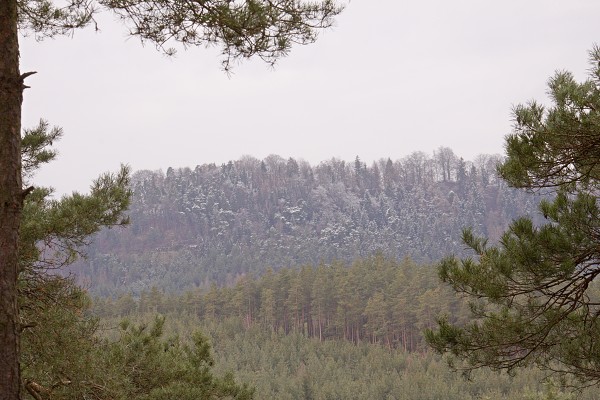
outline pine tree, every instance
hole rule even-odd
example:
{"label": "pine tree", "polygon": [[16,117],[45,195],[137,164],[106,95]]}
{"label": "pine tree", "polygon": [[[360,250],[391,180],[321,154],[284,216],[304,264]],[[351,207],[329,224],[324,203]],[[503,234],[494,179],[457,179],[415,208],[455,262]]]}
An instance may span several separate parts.
{"label": "pine tree", "polygon": [[[124,166],[118,174],[104,174],[93,184],[89,196],[76,193],[57,200],[51,198],[51,190],[43,188],[33,189],[24,202],[22,223],[20,229],[18,291],[18,304],[20,312],[21,349],[19,356],[22,363],[22,385],[33,398],[58,398],[68,393],[76,397],[83,397],[95,391],[96,382],[105,380],[112,370],[101,358],[96,358],[95,320],[83,316],[89,306],[89,300],[83,291],[75,285],[72,279],[60,277],[56,270],[72,263],[81,253],[82,246],[89,243],[90,237],[102,228],[126,224],[128,220],[124,213],[130,202],[129,170]],[[44,120],[35,129],[25,130],[22,140],[23,169],[25,180],[29,181],[39,167],[55,158],[56,153],[51,146],[62,134],[60,128],[51,128]]]}
{"label": "pine tree", "polygon": [[452,285],[456,291],[470,295],[474,300],[472,309],[478,320],[463,327],[454,326],[442,319],[437,331],[427,331],[427,340],[437,351],[449,353],[467,361],[467,370],[484,366],[510,371],[517,367],[534,364],[545,370],[578,380],[581,385],[600,384],[600,300],[591,292],[598,284],[596,277],[600,274],[600,211],[598,201],[600,190],[600,48],[594,47],[591,53],[590,79],[579,84],[569,72],[558,72],[549,80],[549,92],[554,106],[546,108],[535,102],[515,107],[515,132],[506,138],[507,160],[498,168],[502,178],[515,187],[536,191],[549,190],[556,192],[554,199],[542,201],[539,208],[548,222],[538,227],[528,218],[517,219],[504,234],[498,246],[488,246],[485,239],[477,237],[467,228],[462,239],[477,254],[478,260],[447,258],[440,265],[440,278]]}
{"label": "pine tree", "polygon": [[178,399],[184,400],[201,399],[225,399],[252,400],[254,390],[244,384],[237,384],[230,373],[220,377],[215,376],[212,370],[214,363],[208,338],[199,332],[194,333],[190,344],[184,344],[178,337],[163,338],[165,318],[158,315],[151,325],[144,324],[135,325],[126,320],[121,323],[119,341],[102,343],[111,364],[121,368],[120,375],[127,378],[127,384],[119,393],[114,391],[115,397],[143,400]]}

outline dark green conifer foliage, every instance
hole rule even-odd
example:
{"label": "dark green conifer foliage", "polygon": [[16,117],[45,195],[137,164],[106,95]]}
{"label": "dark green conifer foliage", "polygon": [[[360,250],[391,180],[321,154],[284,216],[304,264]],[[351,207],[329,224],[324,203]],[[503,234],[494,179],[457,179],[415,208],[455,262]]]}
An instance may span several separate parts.
{"label": "dark green conifer foliage", "polygon": [[[89,306],[89,301],[84,291],[77,287],[71,279],[60,276],[56,270],[73,262],[81,252],[82,246],[88,243],[92,235],[102,228],[126,224],[128,220],[124,213],[129,204],[131,193],[129,189],[129,167],[122,167],[119,173],[103,175],[93,183],[90,193],[86,195],[75,193],[57,200],[50,197],[52,189],[36,188],[26,198],[23,209],[23,218],[20,231],[18,297],[21,327],[21,355],[22,383],[27,393],[35,399],[84,397],[93,394],[98,398],[108,398],[100,395],[108,381],[122,381],[104,361],[105,357],[98,356],[97,342],[94,336],[97,324],[94,319],[85,318],[84,313]],[[33,129],[24,131],[22,143],[24,177],[29,181],[40,166],[53,160],[57,154],[51,145],[62,136],[60,128],[50,128],[47,122],[42,121]],[[111,393],[119,388],[121,383],[111,382]]]}
{"label": "dark green conifer foliage", "polygon": [[547,109],[534,101],[515,107],[515,131],[506,138],[507,159],[499,168],[500,175],[513,186],[530,190],[551,190],[556,192],[554,199],[543,201],[539,207],[547,221],[543,226],[535,226],[529,218],[516,219],[504,234],[498,246],[488,246],[485,239],[477,237],[468,229],[463,232],[463,241],[477,254],[477,259],[458,260],[454,257],[445,258],[438,267],[441,279],[474,299],[472,310],[478,320],[461,328],[441,320],[437,331],[427,331],[427,341],[437,350],[465,360],[467,369],[488,366],[492,368],[511,371],[518,367],[532,364],[568,378],[577,378],[570,383],[585,385],[600,383],[600,299],[592,294],[600,269],[600,211],[597,203],[600,190],[600,48],[594,47],[590,53],[590,79],[579,84],[569,72],[559,71],[549,82],[549,92],[553,105]]}
{"label": "dark green conifer foliage", "polygon": [[122,367],[122,374],[130,379],[125,393],[130,399],[147,400],[176,399],[180,400],[211,399],[228,399],[249,400],[253,398],[253,390],[246,385],[237,385],[230,373],[221,378],[214,377],[212,370],[214,363],[208,338],[196,331],[189,345],[181,342],[178,337],[163,338],[164,317],[158,315],[151,325],[134,325],[126,320],[121,323],[121,336],[118,341],[107,345],[110,350],[111,362]]}

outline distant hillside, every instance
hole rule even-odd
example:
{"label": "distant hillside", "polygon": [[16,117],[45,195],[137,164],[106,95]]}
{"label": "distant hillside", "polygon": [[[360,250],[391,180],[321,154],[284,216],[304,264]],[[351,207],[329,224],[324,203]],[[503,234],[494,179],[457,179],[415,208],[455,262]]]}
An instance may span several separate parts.
{"label": "distant hillside", "polygon": [[352,163],[334,159],[312,166],[306,162],[272,155],[263,160],[247,157],[221,165],[207,164],[189,168],[160,171],[137,171],[133,177],[134,198],[130,213],[132,222],[128,228],[102,231],[88,250],[89,258],[77,264],[76,272],[95,295],[111,295],[126,291],[138,293],[155,285],[169,291],[179,291],[207,285],[211,282],[231,283],[242,274],[259,273],[269,267],[276,268],[366,257],[378,250],[390,256],[401,258],[407,256],[419,262],[435,261],[448,254],[464,254],[464,245],[459,241],[463,227],[471,226],[479,233],[496,240],[512,219],[523,214],[536,215],[539,197],[509,188],[494,175],[499,156],[480,155],[473,163],[456,157],[449,148],[441,148],[431,156],[418,152],[400,160],[381,160],[367,167],[358,157]]}

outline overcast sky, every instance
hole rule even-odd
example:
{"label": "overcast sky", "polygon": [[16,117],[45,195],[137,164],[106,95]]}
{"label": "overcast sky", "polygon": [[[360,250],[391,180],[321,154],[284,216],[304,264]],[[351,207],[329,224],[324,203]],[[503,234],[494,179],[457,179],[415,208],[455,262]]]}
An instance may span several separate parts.
{"label": "overcast sky", "polygon": [[503,153],[503,136],[511,131],[511,106],[533,99],[545,100],[547,79],[558,69],[571,70],[579,80],[587,77],[589,48],[600,41],[600,2],[593,0],[452,0],[351,0],[333,28],[322,33],[316,44],[296,48],[273,69],[255,60],[237,65],[231,78],[222,72],[217,49],[196,48],[179,52],[175,58],[167,58],[154,49],[126,36],[126,30],[109,15],[101,16],[100,33],[88,28],[72,36],[38,42],[29,37],[21,39],[21,71],[39,71],[27,81],[32,88],[25,92],[23,127],[32,127],[41,117],[64,128],[65,136],[58,144],[59,158],[37,175],[36,183],[55,187],[58,193],[87,190],[90,182],[102,172],[118,169],[120,163],[127,163],[135,170],[190,166],[214,162],[219,164],[248,155],[263,158],[270,154],[304,159],[314,164],[335,157],[351,161],[357,156],[368,163],[380,158],[399,159],[417,150],[431,154],[437,147],[447,146],[468,160],[481,153]]}

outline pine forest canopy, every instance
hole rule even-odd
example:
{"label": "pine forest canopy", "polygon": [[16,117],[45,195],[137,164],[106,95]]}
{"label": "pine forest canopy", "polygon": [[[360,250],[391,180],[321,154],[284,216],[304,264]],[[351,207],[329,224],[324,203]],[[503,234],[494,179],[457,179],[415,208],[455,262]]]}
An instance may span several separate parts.
{"label": "pine forest canopy", "polygon": [[511,371],[524,365],[535,365],[553,373],[576,380],[571,383],[584,386],[600,384],[600,299],[589,291],[600,273],[600,210],[598,202],[600,186],[600,48],[596,46],[590,52],[590,78],[579,84],[569,72],[559,71],[548,82],[552,106],[544,107],[535,101],[515,107],[515,131],[506,138],[507,158],[499,169],[501,176],[512,186],[534,191],[552,188],[557,196],[542,201],[539,207],[546,219],[545,225],[537,226],[527,217],[515,220],[504,234],[498,246],[488,246],[486,241],[467,229],[462,237],[479,259],[468,258],[461,260],[450,256],[440,264],[440,277],[458,292],[467,294],[474,300],[473,311],[479,321],[459,327],[441,319],[438,331],[428,332],[428,340],[434,348],[464,360],[466,369],[488,366],[495,369]]}
{"label": "pine forest canopy", "polygon": [[25,81],[33,72],[20,73],[18,33],[33,34],[41,38],[71,33],[75,30],[95,23],[95,15],[102,11],[114,12],[129,29],[130,34],[154,45],[167,54],[173,54],[172,44],[179,43],[185,47],[217,44],[222,46],[223,66],[228,71],[233,60],[256,56],[271,64],[287,54],[293,44],[307,44],[316,40],[318,30],[331,26],[334,17],[343,9],[332,0],[309,2],[293,0],[256,0],[238,1],[220,0],[191,2],[117,1],[68,0],[60,3],[47,0],[18,1],[14,0],[0,0],[0,259],[2,263],[0,269],[0,399],[19,399],[21,382],[19,368],[19,335],[20,329],[17,302],[17,283],[19,272],[19,232],[24,201],[33,188],[24,189],[21,174],[21,111]]}
{"label": "pine forest canopy", "polygon": [[[597,393],[592,389],[575,394],[543,380],[543,372],[533,368],[525,369],[514,377],[487,370],[477,371],[469,382],[449,368],[444,361],[424,346],[423,328],[435,326],[435,316],[447,312],[455,323],[471,321],[468,304],[447,285],[440,285],[432,265],[417,264],[408,259],[400,261],[377,255],[347,264],[338,262],[331,265],[307,266],[268,271],[259,277],[241,276],[235,285],[219,288],[215,284],[208,289],[199,288],[183,293],[166,293],[156,286],[135,297],[128,293],[116,298],[94,298],[93,313],[102,317],[102,325],[113,326],[123,317],[136,321],[151,321],[157,312],[167,317],[166,333],[175,332],[180,336],[199,328],[212,337],[215,348],[215,372],[232,370],[238,378],[255,386],[257,399],[392,399],[404,400],[453,399],[554,400],[597,399]],[[110,330],[100,333],[115,336]]]}

